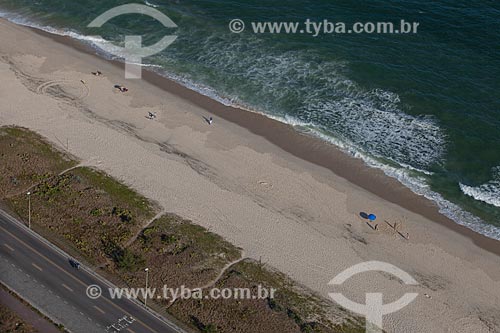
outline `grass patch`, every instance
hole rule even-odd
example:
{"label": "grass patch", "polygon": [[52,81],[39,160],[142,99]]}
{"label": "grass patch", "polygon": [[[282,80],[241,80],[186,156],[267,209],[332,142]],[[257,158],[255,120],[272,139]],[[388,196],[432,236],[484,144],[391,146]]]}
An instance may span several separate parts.
{"label": "grass patch", "polygon": [[0,303],[0,332],[5,332],[28,333],[36,333],[37,331],[32,326],[28,324],[23,320],[14,312],[7,307]]}
{"label": "grass patch", "polygon": [[13,127],[0,127],[0,198],[4,198],[19,193],[24,192],[32,185],[49,178],[77,164],[78,163],[66,154],[52,147],[47,141],[37,134],[23,128]]}
{"label": "grass patch", "polygon": [[300,287],[284,274],[262,265],[252,260],[247,259],[233,266],[218,282],[216,288],[248,288],[252,291],[252,295],[256,295],[259,285],[269,289],[273,287],[276,291],[273,298],[240,300],[236,299],[226,299],[178,300],[168,311],[181,320],[189,322],[200,331],[207,327],[216,328],[216,332],[292,332],[303,333],[307,332],[328,333],[360,333],[365,331],[362,320],[350,316],[331,303],[313,294],[305,288]]}
{"label": "grass patch", "polygon": [[[171,287],[177,287],[183,285],[192,288],[202,286],[215,278],[226,264],[241,257],[240,250],[219,236],[203,228],[175,215],[169,214],[157,219],[148,227],[143,230],[132,244],[126,249],[131,252],[130,256],[141,256],[144,260],[144,265],[150,268],[150,285],[160,288],[164,285]],[[128,270],[120,272],[121,276],[129,285],[138,286],[144,285],[144,272],[142,269],[137,271]]]}
{"label": "grass patch", "polygon": [[[64,247],[70,246],[75,250],[81,253],[88,262],[98,265],[109,264],[113,262],[123,269],[135,269],[141,262],[139,257],[130,256],[123,248],[127,240],[140,230],[142,225],[154,216],[155,210],[148,200],[110,177],[99,171],[84,167],[79,167],[68,172],[42,181],[32,189],[32,225],[45,230],[44,235]],[[15,212],[26,220],[28,212],[27,207],[26,197],[24,193],[13,197],[8,201]]]}
{"label": "grass patch", "polygon": [[[105,192],[117,202],[125,203],[127,207],[133,207],[134,209],[139,211],[138,213],[150,216],[152,218],[154,215],[153,211],[154,211],[153,207],[150,201],[128,187],[102,172],[97,172],[93,169],[87,168],[75,168],[75,174],[85,178],[96,187]],[[119,207],[115,208],[119,211]],[[116,211],[115,214],[119,215]]]}
{"label": "grass patch", "polygon": [[[269,299],[267,304],[275,311],[283,311],[300,326],[302,332],[341,332],[345,333],[358,332],[365,332],[364,320],[358,318],[350,317],[346,311],[327,301],[313,293],[304,287],[300,286],[284,274],[272,268],[252,260],[245,260],[236,265],[233,272],[245,280],[264,285],[268,288],[273,288],[277,289],[276,296],[273,300]],[[348,319],[339,323],[333,319]]]}

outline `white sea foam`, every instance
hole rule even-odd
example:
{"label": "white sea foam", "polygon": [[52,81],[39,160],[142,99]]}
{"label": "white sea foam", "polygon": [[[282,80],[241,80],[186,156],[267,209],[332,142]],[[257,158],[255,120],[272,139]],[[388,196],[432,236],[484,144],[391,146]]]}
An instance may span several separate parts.
{"label": "white sea foam", "polygon": [[51,26],[44,25],[36,22],[25,16],[10,12],[0,12],[0,17],[4,18],[16,24],[33,28],[47,32],[54,35],[64,36],[94,44],[95,43],[107,43],[107,41],[97,36],[88,36],[80,34],[77,32],[67,29],[58,29]]}
{"label": "white sea foam", "polygon": [[[419,170],[426,170],[433,164],[442,162],[443,156],[446,149],[446,137],[434,118],[427,116],[414,116],[404,113],[401,109],[399,96],[392,92],[380,89],[368,91],[345,76],[346,62],[334,60],[318,60],[316,55],[301,51],[273,52],[261,45],[261,41],[252,39],[226,40],[219,38],[214,38],[201,43],[196,60],[208,68],[219,71],[228,77],[228,82],[238,82],[239,91],[252,91],[254,101],[246,101],[254,104],[254,108],[267,111],[275,116],[282,117],[292,114],[299,120],[309,124],[321,131],[350,142],[378,157],[385,158],[401,165],[407,165]],[[234,92],[231,86],[220,89]],[[291,105],[297,109],[289,110]]]}
{"label": "white sea foam", "polygon": [[143,2],[145,3],[144,4],[151,7],[156,8],[157,8],[160,6],[149,2],[147,0]]}
{"label": "white sea foam", "polygon": [[[119,60],[121,59],[120,55],[122,51],[122,47],[102,38],[103,37],[98,36],[84,35],[69,29],[59,29],[49,26],[37,23],[23,16],[14,13],[0,12],[0,17],[4,18],[16,24],[38,29],[55,35],[69,37],[83,42],[88,45],[93,47],[98,53],[108,59]],[[163,68],[159,65],[143,63],[135,64],[144,67],[156,68],[158,69]]]}
{"label": "white sea foam", "polygon": [[[447,200],[438,193],[431,190],[424,177],[419,176],[414,174],[414,168],[396,168],[380,162],[368,155],[357,149],[350,144],[342,142],[337,139],[333,139],[320,133],[314,133],[317,135],[341,148],[341,149],[355,157],[362,159],[368,166],[380,169],[388,176],[395,178],[401,183],[412,190],[416,194],[421,195],[437,204],[441,213],[457,223],[466,227],[476,232],[484,235],[490,238],[500,240],[500,228],[486,223],[478,217],[470,213],[465,211],[457,205]],[[491,191],[487,197],[488,199],[495,198],[498,200],[500,194],[496,186],[496,198]]]}
{"label": "white sea foam", "polygon": [[460,183],[460,187],[463,193],[474,198],[474,199],[488,203],[497,207],[500,207],[500,166],[493,168],[493,179],[486,183],[476,187],[470,186]]}

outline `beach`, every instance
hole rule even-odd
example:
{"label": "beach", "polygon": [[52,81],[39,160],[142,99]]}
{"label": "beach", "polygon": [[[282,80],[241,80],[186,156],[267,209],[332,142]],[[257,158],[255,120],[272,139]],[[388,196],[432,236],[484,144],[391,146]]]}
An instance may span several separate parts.
{"label": "beach", "polygon": [[[245,256],[267,263],[326,298],[329,292],[342,292],[351,299],[364,303],[365,292],[383,292],[386,303],[408,292],[418,292],[420,297],[404,309],[384,317],[384,328],[391,332],[488,332],[500,330],[500,243],[458,225],[440,214],[433,203],[413,193],[393,179],[317,139],[297,133],[289,126],[257,114],[228,107],[152,73],[146,74],[144,80],[124,80],[122,65],[101,59],[62,37],[53,37],[1,20],[0,24],[1,86],[0,125],[15,125],[32,129],[60,148],[80,159],[82,164],[103,170],[159,204],[164,211],[177,214],[207,228],[242,248]],[[418,281],[418,286],[408,286],[385,274],[370,272],[352,278],[340,287],[329,286],[328,282],[344,270],[358,263],[372,260],[388,262],[406,271]],[[359,215],[363,212],[377,214],[377,230]],[[123,94],[112,87],[118,83],[130,90]],[[148,112],[157,113],[157,120],[147,119]],[[103,77],[92,76],[91,71],[103,71]],[[210,126],[203,117],[215,117]],[[390,226],[400,223],[399,233]]]}

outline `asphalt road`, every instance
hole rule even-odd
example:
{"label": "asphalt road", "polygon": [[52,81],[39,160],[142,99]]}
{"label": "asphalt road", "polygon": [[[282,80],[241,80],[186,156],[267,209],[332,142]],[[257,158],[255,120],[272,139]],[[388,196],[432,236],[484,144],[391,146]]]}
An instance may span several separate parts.
{"label": "asphalt road", "polygon": [[[56,301],[47,301],[44,305],[33,304],[37,307],[41,307],[42,312],[58,319],[62,324],[73,332],[89,333],[89,328],[93,332],[166,333],[185,332],[172,323],[149,312],[141,305],[126,299],[111,299],[106,291],[111,285],[87,268],[81,267],[78,271],[69,264],[67,256],[60,250],[31,232],[20,222],[15,220],[0,209],[0,256],[2,268],[0,275],[0,280],[9,285],[15,284],[21,289],[25,288],[35,298],[46,300],[54,294]],[[96,299],[92,299],[87,296],[86,292],[88,285],[98,285],[103,291],[102,296]],[[16,290],[23,297],[22,291]],[[68,315],[64,316],[67,310]]]}

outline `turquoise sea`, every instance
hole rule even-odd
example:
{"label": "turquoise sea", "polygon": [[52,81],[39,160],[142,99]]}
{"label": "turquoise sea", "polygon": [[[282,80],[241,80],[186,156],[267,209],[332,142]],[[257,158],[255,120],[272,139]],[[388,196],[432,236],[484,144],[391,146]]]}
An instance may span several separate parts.
{"label": "turquoise sea", "polygon": [[[368,1],[338,0],[278,1],[208,0],[149,0],[141,3],[157,9],[170,17],[179,28],[165,29],[158,21],[143,15],[126,15],[112,19],[101,28],[87,28],[88,23],[108,9],[129,2],[118,0],[0,0],[0,15],[14,22],[73,37],[91,45],[96,41],[95,34],[123,46],[124,35],[142,35],[145,45],[153,44],[166,34],[177,34],[177,40],[162,53],[144,59],[149,68],[224,103],[243,106],[295,126],[298,130],[319,136],[399,180],[414,191],[437,202],[442,212],[457,222],[493,238],[500,238],[500,2],[496,0],[465,1],[457,0],[418,1],[414,0]],[[315,21],[345,22],[348,26],[356,22],[420,22],[417,34],[321,34],[316,37],[306,34],[257,34],[251,31],[251,22],[303,22],[308,19]],[[247,30],[239,34],[231,33],[227,25],[235,17],[245,22]],[[107,57],[112,57],[96,47],[96,52]]]}

